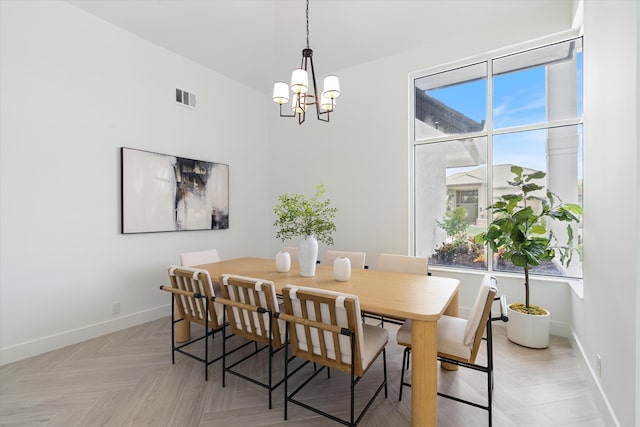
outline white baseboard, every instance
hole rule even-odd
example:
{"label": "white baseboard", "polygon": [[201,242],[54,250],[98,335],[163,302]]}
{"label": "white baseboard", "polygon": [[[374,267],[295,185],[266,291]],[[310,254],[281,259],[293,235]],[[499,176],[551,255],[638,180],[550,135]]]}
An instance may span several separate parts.
{"label": "white baseboard", "polygon": [[610,426],[608,425],[620,427],[620,424],[610,404],[594,370],[589,363],[583,348],[578,339],[573,329],[571,329],[569,339],[573,348],[578,350],[581,356],[577,358],[582,369],[585,374],[585,377],[604,420],[606,426]]}
{"label": "white baseboard", "polygon": [[165,305],[102,322],[97,323],[72,330],[29,341],[11,346],[0,348],[0,366],[35,356],[70,345],[74,344],[134,326],[161,318],[171,314],[171,305]]}

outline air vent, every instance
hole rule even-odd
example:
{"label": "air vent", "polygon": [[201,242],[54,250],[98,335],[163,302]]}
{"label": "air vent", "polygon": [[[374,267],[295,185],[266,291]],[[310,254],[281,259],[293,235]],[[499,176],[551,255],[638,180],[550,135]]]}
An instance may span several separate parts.
{"label": "air vent", "polygon": [[175,98],[176,102],[184,106],[196,109],[196,94],[191,92],[176,88],[176,92]]}

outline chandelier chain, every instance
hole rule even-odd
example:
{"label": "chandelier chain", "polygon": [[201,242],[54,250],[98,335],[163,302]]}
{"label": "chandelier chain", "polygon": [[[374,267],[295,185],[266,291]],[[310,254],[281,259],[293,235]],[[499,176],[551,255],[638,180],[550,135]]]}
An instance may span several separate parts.
{"label": "chandelier chain", "polygon": [[306,5],[306,48],[309,49],[309,0],[307,0]]}

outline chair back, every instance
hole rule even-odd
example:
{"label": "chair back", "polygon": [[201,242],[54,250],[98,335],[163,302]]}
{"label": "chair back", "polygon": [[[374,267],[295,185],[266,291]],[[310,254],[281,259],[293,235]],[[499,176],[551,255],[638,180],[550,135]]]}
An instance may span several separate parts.
{"label": "chair back", "polygon": [[490,319],[490,312],[497,290],[497,279],[493,276],[487,274],[483,278],[477,295],[466,325],[464,333],[464,344],[467,346],[472,346],[471,353],[470,362],[474,364],[487,323]]}
{"label": "chair back", "polygon": [[428,258],[424,257],[390,254],[380,254],[378,265],[378,269],[382,271],[395,272],[426,275],[428,272]]}
{"label": "chair back", "polygon": [[207,326],[214,329],[219,329],[223,323],[223,307],[217,303],[208,302],[208,319],[205,314],[207,301],[211,301],[211,297],[215,296],[214,290],[209,273],[205,270],[188,267],[178,266],[170,266],[168,272],[171,284],[171,289],[164,289],[170,291],[176,290],[174,295],[177,312],[183,319],[203,325]]}
{"label": "chair back", "polygon": [[365,262],[366,252],[351,252],[341,251],[327,250],[325,256],[325,264],[329,265],[333,265],[336,258],[341,257],[345,257],[349,258],[352,268],[361,269],[365,269]]}
{"label": "chair back", "polygon": [[207,250],[191,252],[188,252],[180,254],[180,259],[181,265],[191,267],[193,266],[206,264],[220,261],[219,253],[218,253],[217,249],[211,249]]}
{"label": "chair back", "polygon": [[261,279],[225,274],[220,277],[223,298],[241,304],[227,305],[226,309],[229,326],[233,334],[265,344],[269,344],[269,332],[272,328],[272,345],[279,348],[284,342],[284,331],[280,327],[281,322],[276,319],[270,317],[268,312],[261,313],[261,309],[266,309],[273,313],[279,313],[279,308],[276,298],[275,286],[273,282]]}
{"label": "chair back", "polygon": [[289,331],[291,348],[294,355],[333,368],[346,372],[351,372],[351,361],[352,357],[351,338],[341,333],[342,328],[353,331],[354,349],[353,356],[355,374],[360,377],[363,373],[363,364],[364,342],[359,301],[357,296],[348,294],[318,289],[287,285],[283,290],[283,295],[286,314],[293,316],[296,320],[286,319],[290,321]]}
{"label": "chair back", "polygon": [[284,252],[288,252],[290,255],[291,262],[298,262],[299,258],[298,252],[298,248],[296,247],[285,247],[281,250]]}

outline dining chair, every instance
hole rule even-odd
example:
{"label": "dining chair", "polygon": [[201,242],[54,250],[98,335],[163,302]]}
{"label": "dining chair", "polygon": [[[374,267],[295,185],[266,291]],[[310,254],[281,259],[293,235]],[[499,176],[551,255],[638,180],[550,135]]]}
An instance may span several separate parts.
{"label": "dining chair", "polygon": [[[211,297],[215,298],[215,294],[211,279],[208,272],[204,270],[181,266],[170,266],[168,270],[171,286],[161,285],[160,289],[171,293],[172,333],[172,364],[175,364],[175,353],[178,352],[205,364],[205,380],[208,380],[208,366],[221,358],[222,356],[209,361],[209,343],[208,337],[224,330],[224,320],[223,307],[219,304],[211,301]],[[186,322],[189,326],[191,322],[203,325],[204,333],[200,336],[177,345],[175,336],[177,324]],[[205,343],[205,354],[203,358],[186,350],[185,348],[203,339]]]}
{"label": "dining chair", "polygon": [[327,250],[325,256],[325,264],[332,266],[336,258],[341,257],[345,257],[349,258],[352,268],[357,269],[368,269],[368,266],[365,265],[366,252],[353,252],[343,251]]}
{"label": "dining chair", "polygon": [[[488,412],[488,424],[492,426],[492,396],[494,380],[493,375],[492,321],[499,320],[507,323],[506,299],[504,295],[496,298],[497,288],[497,281],[495,277],[485,274],[468,319],[443,315],[437,322],[438,341],[437,346],[438,351],[437,356],[441,364],[451,364],[487,373],[487,405],[482,404],[439,392],[437,395],[489,411]],[[412,386],[404,380],[405,369],[408,368],[411,349],[411,321],[407,320],[397,332],[397,343],[405,347],[403,357],[399,396],[400,401],[402,398],[403,386]],[[482,341],[486,342],[487,365],[476,364],[476,358]],[[491,312],[492,305],[495,300],[500,301],[501,314],[497,317],[492,317]],[[486,337],[482,337],[486,332]]]}
{"label": "dining chair", "polygon": [[210,249],[208,250],[180,253],[180,259],[181,265],[190,267],[200,265],[221,261],[217,249]]}
{"label": "dining chair", "polygon": [[[428,273],[428,257],[410,256],[406,255],[390,254],[382,253],[379,257],[377,270],[383,271],[427,275]],[[369,313],[365,313],[365,318],[373,318],[380,321],[383,328],[385,322],[401,325],[404,323],[405,319],[396,317],[388,317],[373,315]],[[389,292],[393,292],[392,287]],[[397,284],[389,284],[393,286]]]}
{"label": "dining chair", "polygon": [[[219,262],[220,258],[217,249],[210,249],[208,250],[180,253],[180,265],[188,267],[193,267],[199,265],[215,262]],[[190,322],[180,322],[176,324],[175,335],[176,342],[185,342],[190,339],[191,327]],[[214,290],[218,295],[220,292],[220,288],[218,284],[214,283]]]}
{"label": "dining chair", "polygon": [[[293,356],[322,365],[292,392],[288,392],[288,369],[289,362],[288,347],[285,347],[285,394],[284,417],[287,421],[288,403],[293,403],[348,426],[357,426],[383,387],[387,398],[386,347],[388,340],[388,332],[384,329],[362,324],[358,296],[319,289],[286,285],[283,291],[285,313],[277,316],[287,321],[286,333]],[[326,368],[328,373],[331,368],[350,374],[350,419],[345,420],[309,404],[296,399],[296,395],[317,375]],[[356,419],[355,417],[355,387],[381,353],[383,357],[383,379]]]}
{"label": "dining chair", "polygon": [[[284,321],[276,319],[275,316],[280,310],[277,302],[274,282],[260,279],[227,274],[223,274],[220,279],[222,286],[222,296],[226,301],[222,300],[226,306],[225,317],[233,334],[244,338],[261,346],[257,345],[254,351],[227,366],[226,347],[227,334],[223,334],[223,387],[226,387],[226,376],[227,372],[267,389],[269,398],[269,409],[272,408],[272,391],[283,383],[284,379],[274,383],[273,378],[272,360],[274,354],[285,346]],[[264,351],[268,349],[268,378],[266,382],[251,377],[235,369],[240,364]]]}
{"label": "dining chair", "polygon": [[384,271],[428,275],[428,257],[413,256],[382,253],[379,257],[378,266],[378,270]]}

